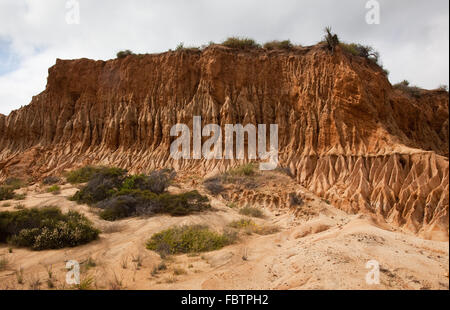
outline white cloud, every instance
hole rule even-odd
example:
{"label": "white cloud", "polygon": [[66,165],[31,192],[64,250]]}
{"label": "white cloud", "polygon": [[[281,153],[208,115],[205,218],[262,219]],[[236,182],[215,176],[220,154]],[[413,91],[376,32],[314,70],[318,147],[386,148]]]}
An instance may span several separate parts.
{"label": "white cloud", "polygon": [[21,62],[14,71],[0,75],[0,113],[8,114],[12,110],[29,103],[32,96],[37,94],[45,88],[48,67],[54,64],[56,58],[80,58],[109,59],[114,57],[116,52],[123,49],[130,49],[138,53],[159,52],[175,47],[179,42],[184,42],[186,46],[204,44],[210,41],[220,41],[231,35],[250,36],[261,42],[273,39],[288,39],[306,45],[315,43],[321,39],[324,26],[331,25],[343,40],[359,42],[373,45],[380,51],[384,65],[391,73],[391,80],[395,82],[406,79],[422,87],[433,88],[443,83],[448,84],[449,65],[448,14],[448,0],[399,0],[395,1],[381,0],[381,25],[369,25],[365,23],[365,0],[322,1],[306,0],[252,0],[246,1],[230,0],[226,1],[212,0],[154,0],[150,1],[140,0],[80,0],[80,25],[67,25],[65,19],[66,13],[65,0],[0,0],[0,42],[6,40],[11,42],[9,48]]}

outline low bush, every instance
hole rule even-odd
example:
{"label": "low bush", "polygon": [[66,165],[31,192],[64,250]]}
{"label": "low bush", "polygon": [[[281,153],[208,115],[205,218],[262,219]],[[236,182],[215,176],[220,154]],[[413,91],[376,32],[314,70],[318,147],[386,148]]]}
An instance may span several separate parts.
{"label": "low bush", "polygon": [[240,220],[234,221],[228,224],[229,227],[239,230],[243,230],[248,234],[256,233],[257,234],[262,235],[266,235],[275,233],[279,231],[279,228],[275,226],[262,226],[258,225],[253,221],[249,219],[242,219]]}
{"label": "low bush", "polygon": [[61,182],[61,179],[57,177],[53,176],[48,176],[44,178],[42,182],[45,185],[53,185]]}
{"label": "low bush", "polygon": [[221,43],[222,45],[230,48],[241,49],[253,49],[261,47],[259,46],[261,45],[257,44],[255,40],[248,38],[234,37],[230,37]]}
{"label": "low bush", "polygon": [[27,182],[21,179],[15,178],[9,178],[5,180],[4,185],[13,189],[14,190],[24,187],[27,185]]}
{"label": "low bush", "polygon": [[267,42],[262,46],[266,49],[270,50],[281,49],[288,50],[293,48],[293,44],[289,41],[291,40],[278,41],[277,40],[273,41]]}
{"label": "low bush", "polygon": [[0,186],[0,201],[4,200],[8,200],[13,199],[15,194],[14,195],[14,190],[12,187],[6,186]]}
{"label": "low bush", "polygon": [[153,235],[147,243],[147,249],[155,251],[162,255],[178,254],[183,253],[197,253],[217,250],[234,242],[234,238],[227,234],[221,234],[209,230],[206,226],[198,225],[188,226],[176,227],[168,229]]}
{"label": "low bush", "polygon": [[103,210],[99,216],[105,220],[112,221],[132,216],[149,216],[162,213],[169,214],[173,216],[181,216],[210,209],[210,206],[207,197],[200,195],[197,191],[193,191],[180,194],[174,194],[164,193],[158,195],[149,191],[131,190],[123,190],[116,195],[97,204],[97,207]]}
{"label": "low bush", "polygon": [[228,226],[236,229],[244,229],[250,227],[255,227],[256,225],[253,220],[247,219],[241,219],[232,222],[228,224]]}
{"label": "low bush", "polygon": [[90,221],[82,215],[74,211],[64,214],[56,207],[45,207],[40,209],[26,209],[14,212],[0,212],[0,242],[6,242],[17,246],[28,247],[34,250],[57,249],[67,247],[72,247],[90,242],[98,237],[99,231],[93,227]]}
{"label": "low bush", "polygon": [[260,210],[256,208],[247,206],[239,210],[239,213],[243,215],[249,216],[257,218],[263,218],[264,216],[263,212]]}
{"label": "low bush", "polygon": [[304,203],[303,199],[300,197],[295,193],[289,193],[289,202],[290,206],[302,206]]}
{"label": "low bush", "polygon": [[225,189],[220,178],[216,177],[212,178],[210,178],[206,179],[203,183],[204,186],[210,194],[215,195],[217,195],[225,191]]}
{"label": "low bush", "polygon": [[125,51],[120,51],[116,54],[117,58],[120,58],[118,59],[124,58],[130,55],[134,55],[135,54],[131,51],[129,50],[123,50]]}
{"label": "low bush", "polygon": [[410,86],[410,85],[409,81],[405,80],[404,80],[401,82],[393,85],[393,88],[399,90],[408,95],[416,98],[420,97],[422,93],[422,91],[419,87],[415,86]]}
{"label": "low bush", "polygon": [[76,201],[79,203],[93,204],[108,198],[111,197],[115,193],[120,190],[122,184],[126,177],[126,170],[121,169],[117,168],[101,168],[89,177],[89,181],[86,185],[72,197],[72,200]]}
{"label": "low bush", "polygon": [[166,191],[171,182],[175,175],[174,171],[168,169],[159,170],[153,171],[148,175],[140,174],[142,175],[136,175],[128,176],[124,181],[121,187],[123,189],[130,189],[147,190],[157,194],[160,194]]}
{"label": "low bush", "polygon": [[379,53],[372,47],[367,45],[363,45],[354,43],[347,44],[349,43],[339,43],[340,46],[344,51],[349,53],[355,56],[363,57],[367,59],[371,60],[378,64],[379,58]]}

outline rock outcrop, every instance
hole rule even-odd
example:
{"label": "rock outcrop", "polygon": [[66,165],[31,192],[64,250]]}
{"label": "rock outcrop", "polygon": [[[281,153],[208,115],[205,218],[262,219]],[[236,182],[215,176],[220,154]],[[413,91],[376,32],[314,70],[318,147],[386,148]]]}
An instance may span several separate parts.
{"label": "rock outcrop", "polygon": [[367,59],[349,55],[338,49],[333,54],[319,45],[285,51],[266,51],[262,49],[239,51],[220,46],[213,46],[201,51],[186,50],[155,55],[134,55],[107,61],[79,60],[58,60],[49,70],[47,88],[33,99],[30,104],[6,116],[0,115],[0,179],[13,175],[37,178],[87,164],[104,164],[120,166],[138,172],[166,166],[205,174],[226,169],[238,162],[227,160],[174,160],[168,155],[172,138],[168,132],[175,123],[192,124],[193,115],[201,115],[203,124],[279,124],[279,163],[290,170],[300,184],[349,212],[372,212],[401,227],[428,238],[448,240],[449,214],[449,168],[448,155],[449,121],[447,92],[422,90],[417,94],[412,95],[392,87],[381,68]]}

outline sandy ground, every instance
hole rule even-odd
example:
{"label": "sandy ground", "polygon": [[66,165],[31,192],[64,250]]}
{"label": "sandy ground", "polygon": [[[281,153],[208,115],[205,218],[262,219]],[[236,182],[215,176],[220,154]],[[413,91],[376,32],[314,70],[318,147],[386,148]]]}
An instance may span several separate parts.
{"label": "sandy ground", "polygon": [[[66,272],[65,265],[68,260],[75,260],[81,263],[81,279],[90,283],[89,287],[95,289],[349,289],[449,289],[449,243],[425,240],[398,230],[367,215],[349,215],[309,193],[303,193],[310,198],[304,207],[315,211],[312,217],[297,217],[287,210],[282,211],[263,208],[265,219],[254,219],[259,225],[276,225],[280,231],[271,235],[241,234],[237,242],[220,250],[196,255],[178,255],[163,259],[157,254],[145,248],[145,242],[155,233],[174,225],[191,224],[205,224],[221,232],[231,221],[243,218],[236,208],[228,208],[226,200],[210,197],[213,210],[205,213],[181,217],[159,216],[148,218],[132,218],[112,223],[99,219],[93,208],[66,200],[78,189],[67,184],[59,195],[46,194],[43,187],[37,185],[24,190],[28,192],[26,200],[0,202],[0,211],[13,210],[18,203],[23,204],[26,208],[50,205],[60,206],[63,211],[78,210],[90,218],[103,232],[98,240],[83,246],[58,250],[36,251],[0,245],[0,259],[6,258],[8,262],[6,269],[0,272],[0,289],[14,289],[47,288],[66,289],[71,288],[65,282]],[[380,267],[380,284],[366,284],[366,276],[370,269],[366,268],[366,262],[376,260]],[[163,261],[167,268],[155,274],[152,270]],[[188,185],[177,188],[169,188],[173,192],[190,189]]]}

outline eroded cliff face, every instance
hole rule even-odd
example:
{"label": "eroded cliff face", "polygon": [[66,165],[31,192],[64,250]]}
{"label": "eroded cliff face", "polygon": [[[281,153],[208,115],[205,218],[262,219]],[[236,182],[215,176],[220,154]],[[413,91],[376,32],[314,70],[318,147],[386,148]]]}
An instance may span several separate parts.
{"label": "eroded cliff face", "polygon": [[120,166],[137,173],[167,166],[206,174],[224,170],[238,162],[222,160],[174,160],[170,158],[170,129],[176,122],[192,125],[193,115],[201,115],[203,124],[266,124],[279,124],[279,165],[290,168],[300,184],[349,212],[373,212],[393,223],[428,238],[448,239],[449,199],[448,139],[449,135],[448,92],[422,90],[418,98],[393,89],[380,68],[368,60],[348,55],[339,50],[332,54],[320,46],[295,49],[291,51],[238,51],[214,45],[200,52],[187,50],[156,55],[138,55],[106,61],[80,60],[58,60],[50,70],[46,90],[34,97],[29,105],[0,118],[0,179],[13,175],[36,178],[86,164],[104,164]]}

